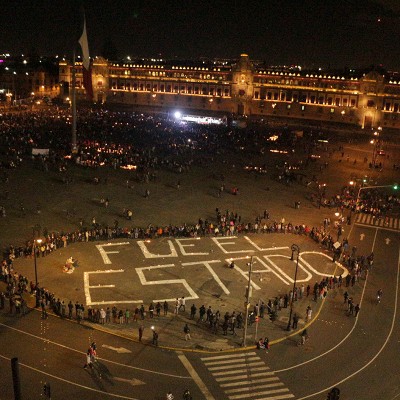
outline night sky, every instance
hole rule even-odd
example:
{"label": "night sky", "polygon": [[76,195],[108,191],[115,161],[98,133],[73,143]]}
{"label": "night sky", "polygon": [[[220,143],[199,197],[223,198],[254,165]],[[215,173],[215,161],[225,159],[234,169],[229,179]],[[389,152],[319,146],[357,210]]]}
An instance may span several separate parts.
{"label": "night sky", "polygon": [[119,56],[177,58],[185,59],[203,57],[236,58],[243,52],[249,54],[251,59],[265,60],[270,65],[298,64],[307,67],[356,67],[382,64],[386,68],[400,71],[400,0],[224,0],[85,0],[2,0],[0,16],[0,52],[48,55],[71,55],[73,47],[80,35],[80,3],[85,7],[89,44],[91,56],[115,54]]}

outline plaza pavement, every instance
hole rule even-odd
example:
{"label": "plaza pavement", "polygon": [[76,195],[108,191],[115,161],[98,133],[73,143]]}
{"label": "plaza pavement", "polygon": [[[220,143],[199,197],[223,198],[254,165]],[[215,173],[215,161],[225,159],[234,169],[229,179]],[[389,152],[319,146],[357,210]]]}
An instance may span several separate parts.
{"label": "plaza pavement", "polygon": [[[215,207],[241,212],[244,221],[250,221],[267,207],[272,220],[278,221],[283,217],[294,224],[306,223],[311,226],[318,226],[325,217],[333,218],[334,210],[317,208],[308,201],[309,194],[315,191],[315,187],[297,184],[286,186],[276,182],[271,176],[252,176],[229,165],[218,165],[218,173],[224,174],[227,188],[240,186],[240,195],[236,196],[226,193],[219,199],[215,194],[221,182],[206,176],[209,171],[195,170],[181,178],[182,186],[181,192],[175,189],[176,174],[160,172],[158,183],[150,185],[152,195],[150,201],[142,198],[144,184],[136,184],[134,189],[125,189],[124,184],[128,175],[122,172],[108,172],[109,178],[107,186],[97,187],[87,183],[99,172],[89,170],[73,169],[75,183],[68,188],[69,196],[65,196],[67,189],[61,184],[58,175],[32,169],[29,163],[10,175],[10,198],[4,201],[7,208],[7,229],[3,229],[0,238],[3,246],[28,239],[34,226],[46,227],[50,230],[73,230],[81,217],[86,221],[96,214],[102,222],[112,223],[116,218],[121,219],[121,209],[133,202],[135,225],[144,226],[150,222],[171,223],[195,222],[198,217],[213,216]],[[153,323],[159,333],[159,346],[202,351],[230,350],[240,348],[242,340],[242,330],[237,330],[237,336],[223,336],[221,329],[219,335],[214,335],[204,326],[199,326],[189,319],[189,313],[144,321],[143,344],[150,344],[152,335],[151,328]],[[365,154],[370,156],[370,149],[365,146],[350,145],[346,147],[346,154],[359,160],[357,164],[342,162],[339,152],[328,157],[328,151],[320,151],[322,158],[318,164],[311,164],[305,171],[307,181],[316,173],[319,179],[331,185],[328,191],[331,196],[352,176],[360,177],[370,172],[361,161]],[[268,336],[272,345],[289,334],[286,330],[289,308],[278,312],[278,320],[272,323],[268,318],[260,319],[256,336],[255,325],[248,328],[247,345],[253,345],[254,338]],[[127,325],[110,324],[102,326],[84,321],[92,327],[129,338],[134,341],[138,340],[138,323],[132,322]],[[21,217],[14,199],[19,199],[25,204],[42,204],[41,214],[29,213]],[[99,206],[100,195],[111,197],[111,207],[105,210]],[[183,326],[187,321],[191,327],[191,341],[184,341]],[[308,304],[308,300],[304,299],[295,305],[302,317]],[[387,179],[393,180],[393,170],[385,168],[384,173]],[[373,171],[374,179],[385,179],[382,173]],[[65,216],[65,210],[76,208],[73,216]],[[292,204],[301,199],[300,209],[296,210]],[[326,159],[330,166],[326,169],[319,168]],[[29,296],[28,301],[30,307],[34,307],[34,300]],[[319,310],[313,302],[314,319]],[[305,323],[301,319],[299,323],[300,331]],[[337,143],[328,147],[336,149]],[[292,158],[302,159],[303,155]],[[290,334],[298,335],[298,331]]]}

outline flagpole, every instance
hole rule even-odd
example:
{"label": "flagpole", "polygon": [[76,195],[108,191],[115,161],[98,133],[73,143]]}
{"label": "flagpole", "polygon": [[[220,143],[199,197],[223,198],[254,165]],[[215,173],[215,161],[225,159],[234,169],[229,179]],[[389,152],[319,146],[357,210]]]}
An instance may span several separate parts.
{"label": "flagpole", "polygon": [[76,75],[75,54],[75,48],[74,46],[73,54],[73,58],[72,79],[72,130],[71,147],[72,153],[75,153],[77,149],[77,134],[76,113]]}

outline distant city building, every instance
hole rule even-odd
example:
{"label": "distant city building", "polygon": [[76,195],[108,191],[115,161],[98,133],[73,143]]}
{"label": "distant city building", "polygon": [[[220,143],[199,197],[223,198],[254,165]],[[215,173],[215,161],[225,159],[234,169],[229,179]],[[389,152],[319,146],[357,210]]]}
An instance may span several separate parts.
{"label": "distant city building", "polygon": [[0,55],[0,101],[7,101],[16,104],[22,104],[27,102],[33,98],[40,98],[47,97],[52,98],[58,96],[60,93],[58,60],[55,58],[33,57],[22,56],[14,57],[7,55]]}
{"label": "distant city building", "polygon": [[[93,61],[93,73],[92,78],[94,94],[93,102],[129,105],[139,108],[143,106],[169,110],[180,110],[193,113],[247,116],[302,119],[317,122],[333,122],[359,126],[365,129],[375,128],[379,126],[400,129],[400,79],[391,74],[373,70],[368,72],[351,71],[346,73],[304,70],[299,67],[286,67],[268,66],[259,62],[250,60],[248,55],[242,54],[237,61],[219,60],[203,60],[195,61],[151,59],[133,60],[115,63],[97,56]],[[21,97],[32,92],[36,94],[41,90],[52,97],[60,95],[65,101],[71,94],[70,89],[72,81],[72,62],[63,59],[58,62],[58,77],[50,69],[41,67],[12,74],[3,68],[0,77],[0,84],[5,81],[6,85],[0,86],[17,96],[17,80]],[[82,79],[82,64],[76,62],[76,86],[78,99],[83,99],[85,94]]]}

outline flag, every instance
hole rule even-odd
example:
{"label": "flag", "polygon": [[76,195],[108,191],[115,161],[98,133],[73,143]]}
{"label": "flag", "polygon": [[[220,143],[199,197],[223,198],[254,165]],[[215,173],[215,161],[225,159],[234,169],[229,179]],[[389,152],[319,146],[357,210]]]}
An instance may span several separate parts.
{"label": "flag", "polygon": [[82,72],[83,70],[83,81],[84,87],[86,91],[86,96],[88,100],[93,101],[92,73],[92,66],[89,54],[89,49],[86,28],[86,20],[84,16],[83,31],[79,41],[82,51],[83,59]]}

